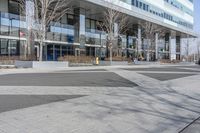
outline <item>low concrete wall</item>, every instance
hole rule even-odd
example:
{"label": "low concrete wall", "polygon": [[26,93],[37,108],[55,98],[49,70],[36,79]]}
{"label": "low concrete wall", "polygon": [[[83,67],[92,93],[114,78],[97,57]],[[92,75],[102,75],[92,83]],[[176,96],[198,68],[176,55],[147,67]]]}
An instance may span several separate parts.
{"label": "low concrete wall", "polygon": [[15,61],[15,67],[20,68],[32,68],[33,66],[33,61]]}
{"label": "low concrete wall", "polygon": [[91,63],[69,63],[69,67],[75,67],[88,66],[93,66],[93,64]]}
{"label": "low concrete wall", "polygon": [[121,65],[128,65],[128,62],[126,61],[112,61],[112,65],[111,63],[112,66]]}
{"label": "low concrete wall", "polygon": [[68,62],[64,62],[50,61],[41,61],[43,62],[35,61],[15,61],[15,66],[18,68],[34,68],[47,69],[62,68],[64,68],[69,67],[69,63]]}
{"label": "low concrete wall", "polygon": [[[128,65],[128,62],[126,61],[112,61],[112,65],[111,63],[112,66],[124,65]],[[106,66],[110,65],[110,61],[100,61],[100,64],[98,65],[106,65]]]}
{"label": "low concrete wall", "polygon": [[34,61],[33,64],[33,68],[50,68],[48,69],[53,68],[65,68],[69,66],[69,63],[67,62],[62,62],[52,61],[48,61],[40,62]]}
{"label": "low concrete wall", "polygon": [[134,61],[136,62],[132,62],[132,64],[137,65],[157,65],[161,63],[159,62],[154,61],[156,62],[151,61],[153,62],[143,61]]}

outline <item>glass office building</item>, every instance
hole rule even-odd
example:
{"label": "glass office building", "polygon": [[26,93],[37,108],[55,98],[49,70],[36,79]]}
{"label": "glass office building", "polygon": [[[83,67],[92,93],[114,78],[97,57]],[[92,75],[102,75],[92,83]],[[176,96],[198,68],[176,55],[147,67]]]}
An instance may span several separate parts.
{"label": "glass office building", "polygon": [[[155,43],[150,53],[150,60],[163,59],[180,60],[182,38],[191,37],[195,36],[193,29],[194,20],[193,15],[194,9],[193,0],[73,0],[72,5],[73,8],[70,13],[66,14],[57,22],[51,22],[47,30],[43,54],[43,59],[49,61],[56,60],[60,57],[65,56],[78,56],[80,53],[80,49],[85,49],[85,56],[106,56],[109,51],[107,47],[107,41],[106,43],[107,34],[99,25],[102,21],[102,15],[104,12],[105,8],[110,8],[117,7],[116,9],[130,17],[131,23],[126,33],[119,34],[118,44],[120,56],[133,57],[138,50],[143,55],[144,59],[147,59],[147,41],[142,33],[142,28],[138,25],[142,22],[148,21],[156,24],[164,30],[166,36],[160,38],[158,34],[155,34]],[[18,3],[14,0],[0,0],[0,56],[16,56],[33,55],[37,57],[39,53],[39,48],[37,40],[27,40],[27,15],[20,15],[20,9]],[[27,41],[31,41],[31,43],[27,43]]]}

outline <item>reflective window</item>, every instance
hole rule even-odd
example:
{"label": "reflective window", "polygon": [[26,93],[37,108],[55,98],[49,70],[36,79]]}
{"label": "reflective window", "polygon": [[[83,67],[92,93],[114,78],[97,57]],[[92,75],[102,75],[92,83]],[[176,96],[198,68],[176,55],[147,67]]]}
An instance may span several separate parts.
{"label": "reflective window", "polygon": [[19,50],[20,52],[19,48],[20,50],[19,45],[19,41],[17,40],[11,40],[5,39],[1,39],[0,42],[0,55],[10,55],[10,56],[14,55],[18,55],[20,54]]}
{"label": "reflective window", "polygon": [[7,55],[8,53],[8,40],[6,39],[1,39],[0,43],[0,47],[1,51],[0,50],[1,54],[2,55]]}
{"label": "reflective window", "polygon": [[20,13],[19,8],[20,10],[19,5],[16,1],[12,0],[9,0],[9,6],[8,10],[9,8],[9,13],[14,14],[15,14],[19,15]]}
{"label": "reflective window", "polygon": [[19,54],[19,50],[17,49],[19,49],[18,45],[19,47],[17,40],[10,40],[9,42],[9,46],[8,50],[10,55],[18,55]]}
{"label": "reflective window", "polygon": [[86,19],[86,29],[90,29],[90,20],[88,19]]}
{"label": "reflective window", "polygon": [[72,15],[68,15],[67,21],[69,25],[74,25],[75,20],[74,22],[74,16]]}
{"label": "reflective window", "polygon": [[[145,4],[147,2],[143,2],[143,0],[132,0],[132,5],[137,7],[141,9],[151,13],[155,15],[171,21],[187,28],[193,29],[191,28],[193,28],[193,24],[188,22],[187,22],[181,18],[174,16],[166,12],[162,9],[160,9],[154,6],[155,5]],[[192,16],[193,14],[193,12],[189,9],[176,0],[166,0],[164,1],[172,5],[173,6],[177,7],[178,9],[183,11],[183,12],[187,13]]]}

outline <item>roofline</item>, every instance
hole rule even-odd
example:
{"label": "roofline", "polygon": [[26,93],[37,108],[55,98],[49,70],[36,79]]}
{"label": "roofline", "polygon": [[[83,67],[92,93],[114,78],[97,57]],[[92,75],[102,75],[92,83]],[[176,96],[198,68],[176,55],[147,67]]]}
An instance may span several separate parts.
{"label": "roofline", "polygon": [[117,5],[114,5],[114,3],[111,7],[111,3],[107,1],[103,0],[84,0],[91,3],[92,3],[96,5],[100,5],[100,6],[108,8],[119,9],[119,11],[125,14],[127,14],[133,17],[139,18],[140,19],[144,21],[149,21],[151,22],[167,28],[169,28],[169,30],[172,30],[183,33],[184,34],[194,37],[198,37],[198,34],[193,31],[192,29],[180,28],[166,23],[162,22],[159,20],[160,18],[156,16],[154,18],[150,17],[149,18],[149,13],[148,13],[145,11],[139,9],[135,7],[131,6],[131,10],[129,9],[124,8],[119,5],[121,4]]}

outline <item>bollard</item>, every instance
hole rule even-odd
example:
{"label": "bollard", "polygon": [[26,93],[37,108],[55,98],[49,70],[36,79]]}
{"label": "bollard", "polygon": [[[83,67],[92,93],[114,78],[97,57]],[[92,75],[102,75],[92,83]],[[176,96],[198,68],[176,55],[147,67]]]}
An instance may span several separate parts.
{"label": "bollard", "polygon": [[99,57],[96,57],[96,63],[94,64],[99,65]]}

